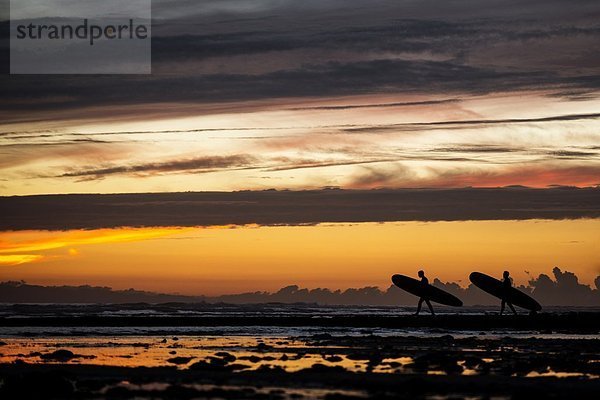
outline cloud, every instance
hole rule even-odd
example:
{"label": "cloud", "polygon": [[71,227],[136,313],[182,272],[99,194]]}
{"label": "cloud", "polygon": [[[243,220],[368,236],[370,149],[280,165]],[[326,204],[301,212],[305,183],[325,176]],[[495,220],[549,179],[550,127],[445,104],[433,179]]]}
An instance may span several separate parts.
{"label": "cloud", "polygon": [[281,158],[277,158],[278,161],[284,161],[284,165],[267,168],[263,171],[271,171],[269,172],[296,170],[301,169],[330,167],[354,165],[359,165],[397,161],[397,158],[352,160],[319,160],[301,159]]}
{"label": "cloud", "polygon": [[0,233],[0,265],[18,265],[35,262],[51,257],[58,257],[50,252],[59,249],[67,249],[67,254],[73,256],[78,254],[77,246],[90,245],[105,243],[115,243],[145,240],[182,233],[186,229],[178,228],[155,228],[151,229],[137,228],[123,228],[119,229],[102,229],[90,231],[76,231],[62,232],[54,235],[33,240],[26,240],[10,241],[2,238],[7,233]]}
{"label": "cloud", "polygon": [[[416,305],[417,298],[392,285],[386,291],[376,287],[369,287],[341,290],[333,290],[321,288],[315,289],[303,289],[294,284],[283,288],[273,293],[262,292],[220,296],[213,300],[236,303],[279,302],[287,303],[302,302],[336,305]],[[521,286],[517,288],[533,296],[545,306],[558,305],[585,306],[596,306],[600,300],[600,290],[579,283],[575,274],[567,271],[563,272],[558,268],[553,268],[554,280],[550,279],[547,275],[542,274],[536,279],[531,280],[527,286]],[[465,305],[499,305],[499,300],[488,294],[471,284],[465,288],[454,282],[443,283],[439,279],[434,279],[433,285],[449,292],[462,299]]]}
{"label": "cloud", "polygon": [[0,282],[0,301],[9,301],[15,303],[127,303],[136,303],[140,302],[153,303],[180,302],[190,301],[192,299],[202,302],[203,298],[191,298],[187,296],[167,295],[135,290],[113,290],[107,287],[79,286],[75,287],[71,286],[50,286],[32,285],[21,281],[19,282],[10,281],[6,282]]}
{"label": "cloud", "polygon": [[[0,158],[0,168],[12,168],[42,160],[47,161],[53,159],[58,159],[62,162],[68,160],[72,162],[104,162],[118,159],[131,155],[133,148],[130,142],[105,142],[85,139],[73,141],[69,140],[64,140],[60,137],[49,139],[56,141],[40,143],[21,140],[10,145],[4,145],[0,144],[0,151],[2,155]],[[47,176],[48,169],[44,168],[44,176]]]}
{"label": "cloud", "polygon": [[[58,96],[67,90],[75,96],[73,102],[42,104],[35,107],[36,111],[116,105],[160,103],[212,103],[269,99],[274,98],[331,96],[399,92],[420,92],[429,94],[442,92],[465,93],[487,93],[501,90],[505,91],[563,85],[564,78],[558,78],[545,72],[501,72],[483,67],[472,67],[449,61],[416,61],[379,59],[353,62],[330,62],[323,64],[308,64],[258,75],[235,74],[183,75],[154,75],[133,80],[115,76],[99,77],[95,80],[58,78],[42,81],[35,77],[10,79],[3,84],[5,99],[2,103],[6,123],[20,117],[18,110],[34,111],[34,107],[20,105],[7,99],[19,99],[52,95]],[[428,81],[427,87],[422,85],[422,81]]]}
{"label": "cloud", "polygon": [[84,168],[66,172],[56,176],[60,178],[82,178],[86,180],[97,180],[113,175],[128,175],[140,177],[146,177],[160,174],[181,173],[207,173],[228,170],[251,169],[261,169],[265,172],[274,172],[313,168],[318,168],[379,163],[399,160],[395,158],[346,160],[332,160],[283,157],[274,157],[263,159],[245,154],[227,156],[211,156],[161,162],[138,164],[127,166],[110,166],[102,168]]}
{"label": "cloud", "polygon": [[525,150],[523,148],[511,147],[492,145],[481,145],[464,144],[460,145],[454,145],[450,147],[440,147],[430,150],[436,152],[459,153],[507,153],[523,151]]}
{"label": "cloud", "polygon": [[144,176],[168,173],[194,172],[196,173],[230,169],[251,168],[256,161],[256,157],[244,154],[239,155],[221,156],[209,156],[161,162],[148,163],[129,165],[118,165],[101,168],[79,169],[61,174],[57,177],[68,177],[85,178],[89,180],[100,179],[110,175],[127,174],[132,174],[138,176]]}
{"label": "cloud", "polygon": [[[571,305],[589,305],[598,304],[600,297],[598,294],[599,290],[593,290],[590,286],[579,283],[578,278],[574,273],[568,271],[562,272],[560,268],[556,267],[552,270],[554,280],[545,274],[541,274],[538,278],[532,279],[528,284],[533,288],[532,293],[540,302],[547,304],[560,304],[568,299]],[[600,275],[596,280],[600,280]]]}
{"label": "cloud", "polygon": [[544,117],[532,118],[517,118],[495,119],[462,120],[446,121],[440,121],[378,125],[345,128],[344,131],[349,132],[373,132],[427,129],[428,130],[437,128],[444,129],[449,129],[453,127],[465,128],[486,126],[501,125],[553,122],[565,122],[583,120],[595,120],[600,119],[600,113],[589,113],[585,114],[567,114]]}
{"label": "cloud", "polygon": [[[95,139],[91,139],[75,139],[67,141],[55,142],[33,142],[19,143],[19,142],[4,144],[6,143],[0,143],[0,148],[7,147],[20,147],[24,148],[32,146],[37,148],[41,148],[45,146],[60,146],[77,145],[89,143],[111,143],[109,142]],[[30,139],[33,137],[29,136],[14,136],[10,138],[11,140]],[[39,135],[38,138],[47,137],[54,137],[54,135]]]}
{"label": "cloud", "polygon": [[287,225],[328,222],[354,222],[476,220],[600,218],[600,188],[558,188],[547,189],[505,188],[341,190],[278,191],[274,190],[258,191],[125,194],[115,195],[57,195],[0,197],[0,230],[54,230],[111,228],[124,226],[151,227],[234,225],[254,224],[265,225]]}
{"label": "cloud", "polygon": [[[600,86],[599,56],[590,50],[600,37],[600,27],[597,22],[598,4],[584,2],[566,11],[563,2],[516,4],[511,0],[494,1],[494,6],[474,9],[468,0],[454,1],[441,7],[437,2],[394,2],[373,0],[372,6],[365,8],[362,1],[253,2],[251,7],[248,2],[192,3],[186,0],[156,2],[153,8],[153,76],[21,76],[8,74],[8,45],[0,54],[4,75],[0,76],[2,115],[4,121],[50,120],[71,117],[81,111],[89,118],[106,119],[117,111],[138,116],[146,104],[165,103],[178,108],[181,104],[217,103],[276,98],[374,93],[434,93],[441,96],[466,93],[487,93],[510,90],[548,90],[549,94],[576,101],[594,96]],[[9,21],[2,21],[0,28],[8,34]],[[164,106],[159,112],[176,112]]]}
{"label": "cloud", "polygon": [[[292,284],[272,293],[261,291],[237,294],[227,294],[213,297],[201,296],[187,296],[171,295],[133,290],[119,291],[104,287],[78,286],[48,286],[30,285],[23,282],[1,282],[0,287],[0,302],[11,303],[25,302],[46,303],[131,303],[146,302],[150,303],[167,302],[202,302],[239,304],[278,303],[315,303],[323,305],[405,305],[414,306],[418,302],[417,298],[393,285],[384,290],[376,287],[351,288],[343,290],[333,290],[325,288],[307,289]],[[597,306],[600,299],[600,289],[580,284],[573,273],[554,268],[555,281],[543,274],[529,282],[528,286],[520,286],[519,289],[534,296],[544,306]],[[490,305],[499,306],[499,300],[471,284],[466,289],[453,282],[444,283],[435,278],[433,285],[449,292],[461,298],[466,306],[481,305]],[[600,275],[595,281],[600,281]]]}
{"label": "cloud", "polygon": [[385,103],[373,104],[359,104],[337,105],[307,107],[298,107],[290,108],[288,109],[294,111],[315,110],[324,110],[328,111],[345,110],[367,108],[378,108],[401,107],[409,107],[416,106],[433,105],[457,103],[461,101],[460,99],[446,99],[442,100],[434,100],[426,101],[406,102]]}
{"label": "cloud", "polygon": [[429,168],[430,176],[416,176],[408,171],[405,166],[397,164],[391,167],[380,168],[370,167],[364,169],[351,178],[346,187],[362,189],[384,187],[418,187],[441,188],[466,187],[499,187],[517,185],[542,188],[554,185],[587,187],[600,185],[600,165],[584,165],[566,166],[553,164],[545,165],[522,165],[491,169],[480,169],[461,167],[446,169]]}
{"label": "cloud", "polygon": [[515,185],[520,185],[532,187],[547,187],[551,185],[578,186],[583,187],[600,185],[600,165],[558,166],[525,166],[521,167],[512,167],[497,171],[470,171],[452,170],[439,173],[439,177],[423,182],[425,186],[440,187],[457,187],[464,186],[493,187]]}
{"label": "cloud", "polygon": [[[559,305],[582,306],[596,306],[600,300],[600,290],[591,288],[590,286],[579,283],[577,276],[573,273],[568,271],[562,272],[560,268],[556,267],[552,269],[554,280],[545,274],[541,274],[536,278],[531,279],[526,286],[517,286],[518,289],[532,296],[544,306]],[[466,288],[463,288],[454,283],[443,283],[436,279],[433,285],[448,291],[464,300],[466,304],[474,305],[479,304],[483,305],[488,304],[497,304],[498,300],[482,291],[471,284]],[[600,276],[595,279],[600,279]]]}
{"label": "cloud", "polygon": [[[195,188],[261,188],[267,179],[281,179],[279,188],[343,184],[353,172],[350,187],[397,186],[397,180],[419,186],[475,185],[544,184],[593,185],[594,166],[576,170],[585,161],[594,162],[595,153],[569,148],[564,144],[596,140],[594,128],[600,118],[593,105],[600,88],[600,56],[591,50],[600,38],[599,4],[582,2],[567,10],[561,2],[529,2],[516,7],[514,0],[494,0],[494,6],[474,8],[468,0],[455,1],[442,5],[430,2],[395,2],[374,0],[369,8],[361,1],[310,1],[205,2],[201,5],[187,0],[157,1],[153,14],[153,74],[146,76],[94,75],[0,75],[0,118],[3,122],[0,164],[12,180],[5,193],[37,193],[65,185],[64,190],[112,190],[126,178],[255,168],[269,172],[269,178],[246,179],[240,171],[217,183],[211,176],[194,180]],[[486,183],[487,168],[456,170],[457,164],[547,163],[551,159],[574,169],[546,177],[531,166],[531,179],[512,170],[494,170]],[[166,159],[152,152],[169,145],[168,154],[199,139],[185,133],[209,133],[208,148],[221,139],[227,153],[206,150]],[[136,180],[142,190],[186,190],[187,178],[175,180],[158,179]],[[286,153],[281,138],[258,141],[268,130],[275,135],[293,134],[306,137],[306,146],[292,154],[294,139],[290,139]],[[369,140],[372,147],[362,154],[326,152],[323,137],[363,150]],[[154,119],[197,117],[197,129],[179,129],[192,122],[173,121],[173,131],[147,125]],[[377,162],[403,162],[419,171],[405,175],[377,166]],[[123,144],[121,157],[110,156],[116,145],[95,140],[140,140],[140,145]],[[8,42],[3,42],[2,62],[8,67]],[[439,161],[451,169],[437,180]],[[472,146],[453,145],[452,140],[469,141],[474,134]],[[250,149],[237,147],[242,140],[255,140]],[[233,130],[250,132],[247,136],[231,138]],[[506,95],[523,97],[516,107]],[[85,186],[72,181],[105,180]],[[68,154],[67,147],[83,149],[79,154]],[[173,137],[168,144],[152,135]],[[362,174],[351,165],[368,165]],[[103,131],[103,123],[109,123],[114,132]],[[93,125],[100,127],[98,132],[84,133]],[[476,146],[486,140],[498,146]],[[325,170],[308,171],[309,168],[342,167]],[[8,34],[9,20],[0,25]],[[284,154],[289,162],[273,160]],[[363,145],[352,140],[364,137]],[[545,95],[561,99],[541,99]],[[412,181],[425,176],[425,182]]]}
{"label": "cloud", "polygon": [[600,155],[596,152],[586,152],[580,151],[562,150],[553,151],[547,152],[548,155],[563,159],[578,159],[595,158]]}
{"label": "cloud", "polygon": [[396,164],[393,169],[385,169],[373,167],[367,167],[363,168],[363,172],[354,177],[349,187],[356,188],[376,188],[396,186],[399,182],[416,182],[417,178],[410,168],[400,164]]}
{"label": "cloud", "polygon": [[9,255],[0,255],[0,266],[14,266],[39,261],[44,258],[42,255],[20,254],[13,254]]}
{"label": "cloud", "polygon": [[[437,155],[417,154],[396,155],[390,151],[387,157],[381,157],[386,154],[380,151],[371,152],[344,147],[343,148],[317,149],[321,152],[332,153],[338,153],[339,158],[307,158],[280,156],[265,157],[261,158],[244,154],[228,156],[215,156],[188,158],[177,160],[129,165],[116,165],[99,168],[87,167],[70,170],[55,176],[59,178],[79,178],[84,181],[104,179],[106,177],[116,175],[128,175],[142,178],[161,174],[192,173],[207,173],[231,170],[260,169],[264,172],[276,172],[306,169],[387,163],[409,160],[448,161],[453,162],[468,161],[482,163],[489,162],[483,159],[473,159],[448,155]],[[292,144],[287,142],[283,144],[271,144],[267,146],[292,148]],[[296,142],[297,150],[301,144]]]}

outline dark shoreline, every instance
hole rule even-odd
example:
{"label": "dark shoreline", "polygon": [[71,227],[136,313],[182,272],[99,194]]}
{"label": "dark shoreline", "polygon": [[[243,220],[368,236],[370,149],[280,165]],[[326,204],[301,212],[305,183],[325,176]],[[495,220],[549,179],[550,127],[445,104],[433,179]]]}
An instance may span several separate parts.
{"label": "dark shoreline", "polygon": [[175,317],[155,316],[130,316],[126,317],[106,316],[77,316],[63,317],[59,316],[11,317],[0,318],[0,327],[168,327],[173,327],[266,326],[289,327],[332,327],[399,328],[432,328],[466,330],[507,329],[519,331],[526,330],[555,331],[577,333],[600,333],[600,312],[569,312],[567,313],[542,313],[535,315],[502,316],[498,315],[439,315],[433,316],[425,315],[417,316],[407,315],[394,317],[386,316],[320,316],[316,317],[304,316],[227,316],[219,317],[205,316]]}
{"label": "dark shoreline", "polygon": [[[430,398],[434,396],[451,396],[455,398],[465,398],[469,396],[504,396],[527,399],[540,398],[565,398],[574,396],[578,399],[595,398],[600,391],[600,380],[584,380],[576,378],[558,378],[554,377],[534,378],[507,376],[406,375],[396,374],[354,373],[343,371],[309,370],[292,373],[268,370],[232,373],[212,371],[178,370],[170,367],[138,368],[72,365],[28,365],[0,364],[0,375],[5,381],[0,393],[9,396],[39,395],[45,398],[148,398],[181,399],[204,398],[242,399],[286,399],[285,392],[291,389],[328,390],[332,393],[325,399],[356,399],[365,397],[337,394],[336,391],[351,390],[366,394],[370,398]],[[153,385],[158,383],[167,384],[167,388],[163,390],[152,389],[143,384]],[[139,387],[129,389],[116,386],[124,380]],[[105,394],[97,393],[97,389],[104,385],[111,387]],[[265,388],[275,396],[266,396],[256,392]],[[72,388],[73,381],[76,389]]]}

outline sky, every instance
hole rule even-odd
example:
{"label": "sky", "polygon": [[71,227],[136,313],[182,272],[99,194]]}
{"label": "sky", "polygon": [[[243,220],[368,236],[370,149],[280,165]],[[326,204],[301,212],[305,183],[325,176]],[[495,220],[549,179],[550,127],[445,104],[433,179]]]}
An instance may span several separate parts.
{"label": "sky", "polygon": [[[354,209],[340,216],[302,214],[302,221],[288,220],[272,210],[242,209],[229,222],[226,211],[198,208],[203,214],[177,224],[159,219],[178,218],[176,208],[198,203],[174,203],[165,215],[153,213],[151,201],[138,199],[128,215],[139,219],[127,224],[106,209],[75,202],[74,209],[39,206],[34,213],[26,196],[14,200],[23,207],[17,216],[6,214],[0,236],[0,280],[23,279],[37,283],[99,283],[122,288],[133,281],[143,289],[215,295],[239,290],[272,289],[291,283],[337,288],[364,283],[383,285],[388,274],[425,266],[444,279],[458,280],[476,265],[487,270],[511,265],[522,282],[526,271],[548,273],[558,264],[590,284],[599,271],[597,191],[542,196],[534,207],[500,207],[452,190],[468,187],[592,188],[600,184],[600,4],[596,1],[541,1],[491,0],[481,4],[472,1],[310,0],[154,0],[152,10],[152,75],[9,75],[6,34],[0,40],[0,196],[222,191],[317,190],[334,187],[349,190],[420,188],[450,190],[428,196],[445,202],[461,197],[452,212],[398,217],[399,210],[387,204],[383,217]],[[412,239],[414,246],[399,254],[397,243]],[[360,273],[377,259],[375,275]],[[292,194],[288,207],[299,208],[300,198]],[[5,34],[10,23],[4,11],[0,23]],[[320,226],[332,222],[362,222],[358,225]],[[203,248],[207,232],[216,244]],[[219,198],[219,204],[236,204],[233,198]],[[347,236],[352,244],[351,251],[339,239]],[[273,245],[254,248],[256,239]],[[220,213],[217,222],[208,221],[212,212]],[[92,209],[84,219],[78,211]]]}
{"label": "sky", "polygon": [[262,189],[300,189],[336,186],[347,188],[500,186],[513,185],[544,187],[551,185],[593,186],[600,183],[599,72],[600,6],[594,1],[491,1],[480,7],[469,1],[438,2],[424,1],[211,1],[153,1],[152,75],[55,75],[2,75],[0,101],[0,194],[101,193]]}
{"label": "sky", "polygon": [[467,286],[469,272],[479,271],[500,277],[504,269],[511,270],[515,283],[524,284],[540,274],[550,274],[553,267],[557,266],[575,273],[583,284],[591,285],[600,272],[598,249],[600,242],[600,219],[566,220],[419,222],[340,224],[322,224],[314,226],[238,226],[202,228],[126,228],[53,232],[28,231],[6,232],[0,235],[0,261],[2,280],[24,280],[30,283],[53,285],[75,285],[92,284],[120,289],[134,288],[159,292],[211,296],[265,290],[274,291],[291,284],[312,288],[343,289],[370,286],[389,287],[391,274],[402,273],[415,276],[419,269],[424,268],[430,278]]}

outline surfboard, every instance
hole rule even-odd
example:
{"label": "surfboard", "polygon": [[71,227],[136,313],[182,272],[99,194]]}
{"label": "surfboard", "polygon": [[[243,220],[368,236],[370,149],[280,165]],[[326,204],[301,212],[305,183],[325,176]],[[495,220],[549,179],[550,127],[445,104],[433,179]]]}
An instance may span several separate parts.
{"label": "surfboard", "polygon": [[507,294],[505,292],[502,281],[485,274],[478,272],[472,272],[469,277],[470,281],[476,286],[486,292],[494,296],[504,300],[516,306],[532,311],[540,311],[542,308],[540,304],[533,298],[512,286]]}
{"label": "surfboard", "polygon": [[392,282],[398,287],[416,296],[421,297],[440,304],[451,306],[459,307],[463,305],[463,303],[460,299],[445,291],[430,285],[424,288],[420,281],[404,275],[397,274],[392,276]]}

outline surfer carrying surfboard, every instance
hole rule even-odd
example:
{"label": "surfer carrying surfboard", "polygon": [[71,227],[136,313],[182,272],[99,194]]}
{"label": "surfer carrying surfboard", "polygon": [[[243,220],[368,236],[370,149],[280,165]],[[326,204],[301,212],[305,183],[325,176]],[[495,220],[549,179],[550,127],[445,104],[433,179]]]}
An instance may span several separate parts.
{"label": "surfer carrying surfboard", "polygon": [[499,280],[493,277],[480,272],[472,272],[469,276],[470,281],[480,289],[501,300],[501,306],[500,315],[502,315],[507,303],[515,315],[517,314],[514,306],[516,306],[529,310],[532,314],[541,310],[541,305],[535,299],[512,286],[512,282],[508,271],[504,271],[503,276],[503,280]]}
{"label": "surfer carrying surfboard", "polygon": [[426,302],[432,315],[436,315],[435,314],[431,305],[431,301],[453,307],[462,307],[462,301],[457,297],[441,289],[429,284],[429,280],[425,276],[425,272],[419,270],[419,275],[420,281],[409,276],[398,274],[392,275],[392,283],[401,289],[419,298],[419,305],[415,314],[418,316],[424,301]]}
{"label": "surfer carrying surfboard", "polygon": [[426,302],[432,315],[435,315],[433,308],[430,302],[434,302],[448,306],[459,307],[463,305],[462,301],[453,295],[441,289],[429,284],[429,280],[425,277],[425,273],[422,270],[418,272],[419,280],[400,274],[396,274],[392,276],[392,281],[395,286],[415,296],[419,297],[418,309],[415,315],[418,315],[421,309],[423,302]]}
{"label": "surfer carrying surfboard", "polygon": [[509,306],[513,313],[513,314],[517,315],[517,313],[514,307],[511,303],[506,300],[509,296],[510,291],[512,287],[512,282],[511,280],[509,271],[504,271],[503,274],[503,279],[502,284],[504,295],[502,297],[500,315],[502,315],[504,311],[506,303]]}
{"label": "surfer carrying surfboard", "polygon": [[[422,307],[422,303],[425,302],[427,305],[432,315],[435,315],[433,308],[428,298],[424,297],[420,297],[415,315],[419,315],[420,312]],[[429,281],[425,274],[423,270],[419,270],[418,275],[420,279],[421,289],[424,292],[426,292],[429,286]]]}

